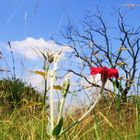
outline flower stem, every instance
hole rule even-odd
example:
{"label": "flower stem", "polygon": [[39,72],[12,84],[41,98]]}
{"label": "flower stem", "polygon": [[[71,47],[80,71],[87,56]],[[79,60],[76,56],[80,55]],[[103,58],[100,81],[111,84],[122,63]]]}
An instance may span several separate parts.
{"label": "flower stem", "polygon": [[[54,57],[54,63],[53,70],[50,70],[50,120],[51,128],[50,126],[51,130],[51,134],[53,132],[54,126],[54,94],[53,96],[54,92],[53,94],[53,88],[55,80],[55,75],[57,68],[57,61],[55,59],[57,58]],[[54,140],[57,139],[53,136],[51,136],[50,140]]]}
{"label": "flower stem", "polygon": [[97,99],[92,106],[91,106],[87,112],[86,111],[84,115],[83,113],[83,116],[77,120],[79,121],[77,122],[80,122],[92,111],[100,99],[101,97],[101,95],[99,95]]}
{"label": "flower stem", "polygon": [[67,128],[63,131],[62,131],[60,135],[63,135],[64,134],[70,129],[81,122],[82,120],[83,122],[83,120],[95,107],[97,103],[98,103],[102,96],[104,88],[106,82],[103,82],[102,85],[100,92],[100,93],[97,99],[91,107],[81,116],[78,120],[73,123]]}
{"label": "flower stem", "polygon": [[100,91],[100,95],[103,95],[103,93],[105,85],[106,82],[102,82],[102,86]]}
{"label": "flower stem", "polygon": [[63,131],[62,131],[60,135],[63,135],[64,134],[70,129],[81,122],[82,120],[83,122],[83,120],[93,109],[96,105],[100,99],[101,95],[99,95],[98,99],[97,99],[95,103],[94,101],[94,103],[90,108],[84,115],[83,113],[83,116],[78,119],[78,120],[73,123],[67,128]]}
{"label": "flower stem", "polygon": [[54,113],[53,115],[54,111],[54,108],[53,99],[54,101],[53,96],[53,89],[54,79],[54,75],[53,71],[50,71],[50,114],[51,128],[51,134],[54,128]]}
{"label": "flower stem", "polygon": [[42,128],[41,135],[41,140],[45,139],[44,138],[44,126],[45,128],[44,124],[45,125],[44,121],[45,113],[45,108],[43,104],[42,113],[42,126],[41,130]]}

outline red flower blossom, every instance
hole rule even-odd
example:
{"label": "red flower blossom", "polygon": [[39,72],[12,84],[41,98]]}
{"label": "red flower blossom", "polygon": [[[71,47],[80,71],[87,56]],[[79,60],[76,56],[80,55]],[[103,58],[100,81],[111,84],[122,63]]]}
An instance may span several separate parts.
{"label": "red flower blossom", "polygon": [[106,82],[108,78],[112,78],[113,77],[118,78],[119,76],[118,70],[114,68],[110,68],[110,69],[106,67],[91,67],[90,70],[91,75],[95,75],[99,73],[100,75],[101,73],[101,80],[104,84]]}

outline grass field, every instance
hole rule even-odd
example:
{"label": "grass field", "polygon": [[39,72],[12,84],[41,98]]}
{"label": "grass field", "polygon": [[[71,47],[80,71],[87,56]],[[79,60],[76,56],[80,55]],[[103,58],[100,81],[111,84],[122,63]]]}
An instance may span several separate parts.
{"label": "grass field", "polygon": [[[57,139],[64,140],[139,140],[140,138],[140,97],[131,97],[131,101],[121,104],[119,97],[113,98],[115,97],[108,97],[108,99],[104,98],[101,99],[96,106],[84,120],[70,129],[63,135]],[[30,102],[19,108],[12,111],[7,109],[6,105],[0,107],[0,140],[41,140],[45,140],[49,139],[49,135],[46,131],[49,129],[47,124],[48,122],[48,110],[44,111],[37,109],[40,104],[34,102]],[[73,124],[76,120],[82,116],[82,114],[88,109],[83,106],[81,108],[73,110],[73,114],[67,112],[64,118],[64,123],[63,130]]]}

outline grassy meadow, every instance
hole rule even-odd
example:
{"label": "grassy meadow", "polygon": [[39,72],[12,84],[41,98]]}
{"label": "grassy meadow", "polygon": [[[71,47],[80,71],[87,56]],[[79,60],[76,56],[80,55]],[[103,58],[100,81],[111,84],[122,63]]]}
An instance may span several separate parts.
{"label": "grassy meadow", "polygon": [[[68,140],[139,140],[140,138],[140,96],[133,96],[129,97],[128,101],[122,104],[120,97],[110,94],[106,97],[102,97],[91,112],[80,122],[75,125],[74,124],[86,111],[89,107],[83,105],[82,107],[76,108],[71,111],[74,113],[65,112],[63,123],[63,128],[62,126],[61,133],[68,128],[71,127],[70,129],[61,135],[53,139]],[[13,80],[9,80],[9,85],[13,87],[7,88],[8,81],[5,83],[1,81],[0,102],[1,103],[0,110],[0,140],[49,140],[51,135],[47,132],[50,129],[48,124],[49,120],[49,115],[50,111],[49,106],[43,106],[43,101],[41,96],[39,99],[39,93],[29,86],[25,86],[22,82],[17,80],[14,84],[10,83]],[[15,95],[14,99],[18,99],[18,94],[23,95],[22,98],[14,102],[12,98],[11,94]],[[54,116],[54,121],[56,122],[58,116]],[[19,87],[16,85],[20,85]],[[19,92],[22,91],[23,93]],[[70,126],[73,125],[73,127]]]}

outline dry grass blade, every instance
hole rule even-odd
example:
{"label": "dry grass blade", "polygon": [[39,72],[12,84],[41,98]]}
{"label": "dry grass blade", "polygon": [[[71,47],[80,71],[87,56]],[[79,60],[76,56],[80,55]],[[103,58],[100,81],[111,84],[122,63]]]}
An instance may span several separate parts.
{"label": "dry grass blade", "polygon": [[44,77],[46,76],[46,72],[38,71],[30,71],[33,73],[40,75]]}
{"label": "dry grass blade", "polygon": [[106,116],[100,111],[96,109],[95,109],[98,114],[102,117],[103,117],[105,121],[110,127],[114,129],[113,125],[112,124]]}
{"label": "dry grass blade", "polygon": [[41,103],[33,102],[29,102],[27,103],[22,107],[19,109],[17,109],[17,113],[21,113],[20,112],[27,109],[28,108],[32,108],[33,106],[37,106],[43,104]]}
{"label": "dry grass blade", "polygon": [[120,51],[124,50],[128,50],[128,48],[124,47],[122,47],[118,50]]}
{"label": "dry grass blade", "polygon": [[63,88],[59,85],[55,85],[54,84],[53,89],[58,90],[62,90]]}
{"label": "dry grass blade", "polygon": [[[89,133],[91,133],[89,132],[95,129],[96,129],[94,125],[87,130],[75,140],[79,140],[84,136]],[[95,125],[99,125],[98,126],[103,124],[104,122],[104,120],[99,122]],[[73,138],[73,140],[74,140],[74,139]]]}

